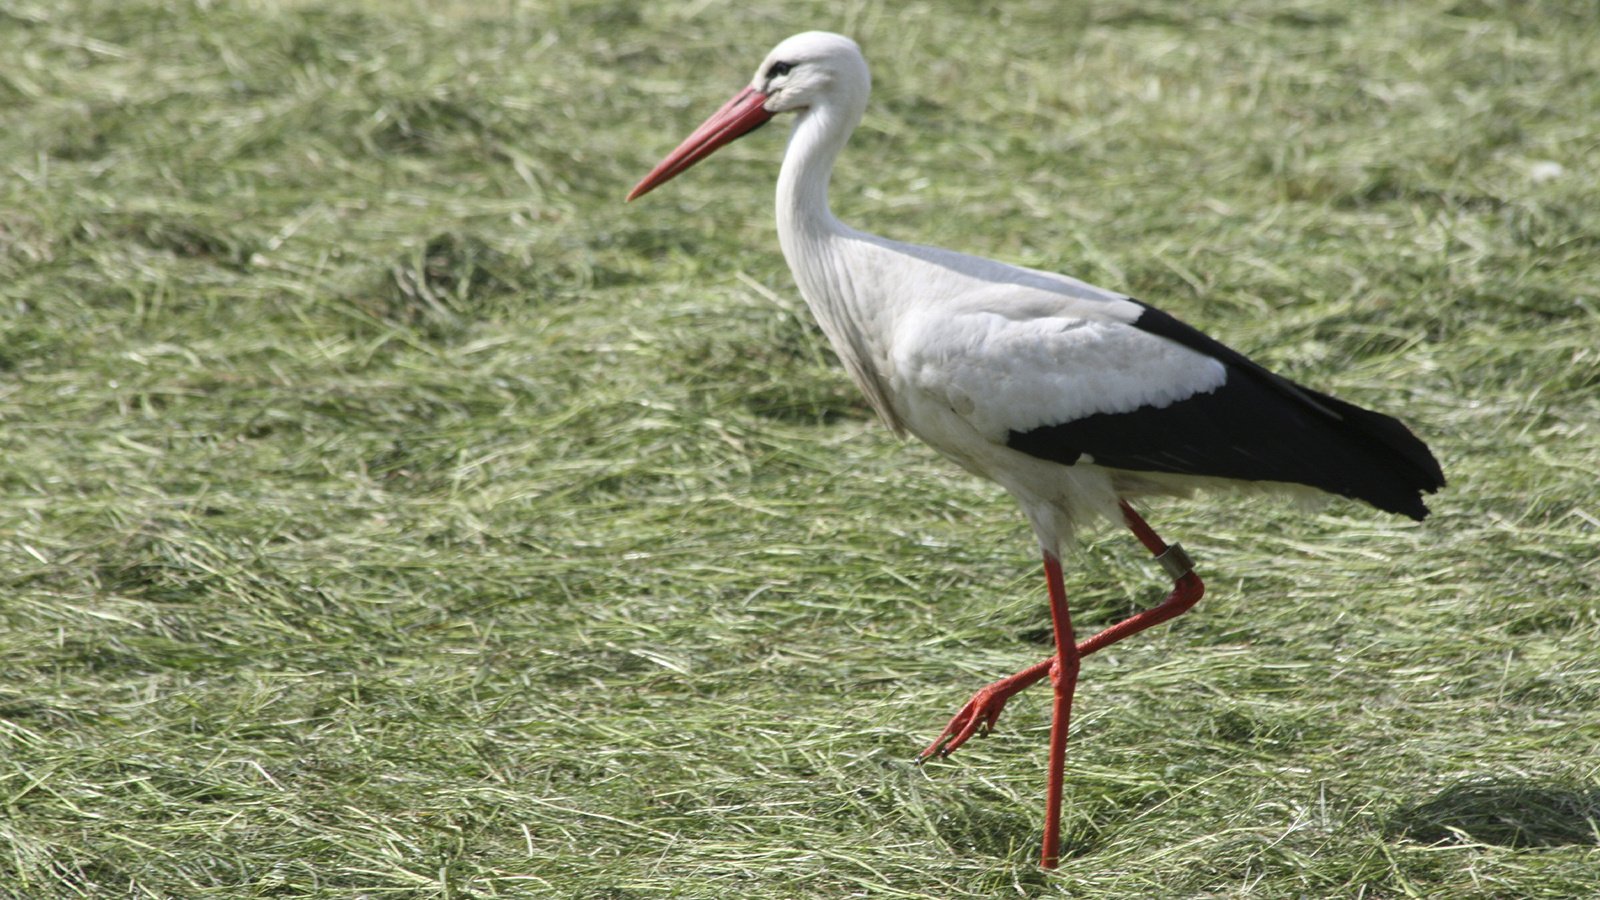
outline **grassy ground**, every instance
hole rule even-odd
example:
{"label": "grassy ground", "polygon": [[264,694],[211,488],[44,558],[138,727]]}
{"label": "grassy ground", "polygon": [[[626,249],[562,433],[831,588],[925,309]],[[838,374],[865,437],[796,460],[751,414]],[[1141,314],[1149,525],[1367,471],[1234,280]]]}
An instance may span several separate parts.
{"label": "grassy ground", "polygon": [[[0,897],[1576,897],[1600,893],[1600,488],[1600,20],[1581,2],[1311,0],[929,3],[529,3],[23,2],[0,9],[0,659]],[[742,82],[773,41],[809,26],[853,32],[874,61],[878,95],[837,177],[839,214],[866,229],[1072,273],[1152,300],[1299,379],[1403,416],[1436,447],[1452,482],[1420,527],[1340,503],[1317,512],[1229,497],[1154,506],[1151,521],[1196,554],[1212,590],[1197,613],[1088,661],[1068,768],[1066,861],[1057,875],[1035,867],[1048,710],[1044,693],[1017,699],[995,735],[922,770],[909,760],[975,687],[1044,654],[1047,622],[1029,536],[1008,500],[871,422],[791,289],[769,221],[779,131],[757,134],[638,205],[619,203],[628,186]],[[1162,579],[1127,537],[1105,535],[1068,574],[1083,629],[1156,599]]]}

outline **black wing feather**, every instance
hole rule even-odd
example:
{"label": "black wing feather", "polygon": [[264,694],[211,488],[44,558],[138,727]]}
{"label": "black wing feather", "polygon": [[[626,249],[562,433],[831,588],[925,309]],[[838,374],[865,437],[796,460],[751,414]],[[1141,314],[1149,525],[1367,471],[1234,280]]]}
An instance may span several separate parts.
{"label": "black wing feather", "polygon": [[1380,509],[1421,520],[1428,512],[1420,496],[1444,486],[1443,472],[1429,448],[1400,421],[1301,386],[1269,371],[1231,348],[1145,303],[1134,326],[1219,360],[1226,368],[1226,381],[1214,391],[1194,395],[1161,408],[1149,407],[1125,413],[1096,414],[1008,435],[1008,446],[1036,457],[1071,465],[1087,455],[1096,465],[1127,470],[1302,484],[1371,504]]}

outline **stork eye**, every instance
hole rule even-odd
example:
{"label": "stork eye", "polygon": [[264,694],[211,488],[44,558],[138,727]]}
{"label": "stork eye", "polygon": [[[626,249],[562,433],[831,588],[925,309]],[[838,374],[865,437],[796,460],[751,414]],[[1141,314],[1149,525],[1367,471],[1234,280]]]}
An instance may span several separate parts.
{"label": "stork eye", "polygon": [[793,64],[781,61],[775,63],[770,66],[767,72],[767,78],[771,79],[789,74],[793,67]]}

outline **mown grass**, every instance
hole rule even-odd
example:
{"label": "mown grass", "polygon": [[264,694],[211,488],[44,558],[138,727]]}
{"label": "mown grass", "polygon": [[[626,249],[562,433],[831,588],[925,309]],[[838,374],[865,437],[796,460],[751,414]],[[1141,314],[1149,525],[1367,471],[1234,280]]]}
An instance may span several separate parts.
{"label": "mown grass", "polygon": [[[1600,131],[1600,24],[1583,4],[1481,0],[1044,3],[490,3],[86,2],[13,4],[0,13],[0,486],[0,655],[0,895],[19,897],[992,897],[1576,897],[1600,893],[1600,562]],[[757,134],[639,205],[619,203],[628,186],[744,79],[771,42],[810,26],[856,34],[874,62],[878,94],[833,192],[840,215],[863,228],[1072,273],[1152,300],[1300,379],[1403,416],[1436,447],[1452,482],[1420,527],[1339,503],[1317,512],[1230,497],[1154,506],[1151,520],[1197,555],[1212,590],[1197,613],[1087,663],[1069,765],[1066,863],[1053,875],[1035,867],[1047,703],[1019,697],[995,736],[920,770],[909,761],[973,688],[1046,652],[1046,622],[1029,537],[1008,500],[872,423],[791,289],[769,222],[778,133]],[[1154,600],[1161,580],[1130,539],[1107,534],[1073,565],[1068,584],[1085,630]]]}

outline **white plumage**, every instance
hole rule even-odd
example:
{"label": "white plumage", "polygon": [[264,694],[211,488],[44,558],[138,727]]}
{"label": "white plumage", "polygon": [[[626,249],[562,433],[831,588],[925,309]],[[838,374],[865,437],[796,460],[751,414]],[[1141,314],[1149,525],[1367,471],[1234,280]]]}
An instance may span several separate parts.
{"label": "white plumage", "polygon": [[[768,112],[799,111],[776,185],[780,244],[803,296],[847,369],[879,415],[892,429],[909,431],[967,469],[1005,485],[1043,529],[1043,549],[1056,554],[1077,525],[1096,517],[1117,521],[1117,497],[1109,474],[1085,465],[1064,473],[1059,466],[1039,466],[1006,445],[1006,435],[1091,414],[1161,406],[1220,385],[1226,376],[1218,361],[1130,326],[1142,309],[1125,296],[1071,278],[938,248],[907,244],[864,233],[843,224],[832,214],[826,196],[833,163],[865,110],[871,78],[853,40],[815,31],[788,38],[769,53],[751,87],[766,88]],[[793,66],[781,85],[763,75],[780,61]]]}

